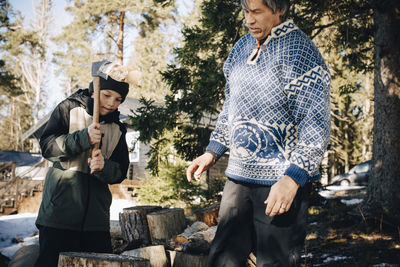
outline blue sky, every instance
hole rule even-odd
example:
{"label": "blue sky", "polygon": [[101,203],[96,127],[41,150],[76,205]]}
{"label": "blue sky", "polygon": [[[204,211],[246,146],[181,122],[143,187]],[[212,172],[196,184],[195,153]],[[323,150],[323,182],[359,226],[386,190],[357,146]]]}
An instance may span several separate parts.
{"label": "blue sky", "polygon": [[[68,15],[65,11],[65,7],[67,6],[67,0],[53,0],[54,8],[53,12],[54,18],[54,29],[57,31],[61,30],[62,26],[66,25],[70,21],[70,17]],[[37,0],[9,0],[9,2],[13,8],[21,12],[25,19],[24,20],[25,23],[29,23],[33,17],[33,10],[39,1]]]}

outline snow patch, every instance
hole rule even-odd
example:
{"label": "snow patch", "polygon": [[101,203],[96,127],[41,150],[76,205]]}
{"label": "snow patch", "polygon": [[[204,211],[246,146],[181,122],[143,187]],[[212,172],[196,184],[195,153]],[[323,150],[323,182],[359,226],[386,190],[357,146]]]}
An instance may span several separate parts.
{"label": "snow patch", "polygon": [[[13,258],[12,257],[18,249],[24,246],[30,245],[38,242],[38,235],[34,236],[38,231],[35,225],[37,214],[30,213],[21,214],[4,216],[0,216],[0,253],[9,258]],[[13,239],[17,237],[24,242],[17,243],[13,243]]]}
{"label": "snow patch", "polygon": [[339,197],[335,194],[338,192],[343,191],[358,190],[363,189],[366,187],[364,186],[341,186],[331,185],[324,188],[326,189],[321,191],[320,190],[319,195],[327,199],[331,199]]}
{"label": "snow patch", "polygon": [[348,200],[342,199],[341,202],[342,203],[348,206],[353,205],[359,204],[364,200],[362,199],[350,199]]}
{"label": "snow patch", "polygon": [[313,256],[313,254],[311,253],[307,253],[309,254],[303,255],[302,254],[301,258],[312,258]]}
{"label": "snow patch", "polygon": [[324,263],[328,263],[334,261],[339,261],[351,258],[352,257],[342,256],[331,256],[333,257],[328,257],[322,262]]}
{"label": "snow patch", "polygon": [[[36,227],[35,222],[37,217],[37,213],[26,213],[24,214],[18,214],[14,215],[0,216],[0,253],[7,257],[11,259],[17,250],[24,246],[27,246],[33,244],[38,243],[38,230]],[[137,204],[129,200],[119,199],[113,199],[110,209],[110,220],[119,221],[119,213],[123,211],[123,209],[128,207],[132,207]],[[17,238],[24,242],[16,243],[11,241],[15,238]]]}
{"label": "snow patch", "polygon": [[119,220],[119,213],[123,211],[124,208],[134,207],[138,204],[134,202],[129,200],[123,199],[113,199],[112,202],[110,209],[110,220]]}

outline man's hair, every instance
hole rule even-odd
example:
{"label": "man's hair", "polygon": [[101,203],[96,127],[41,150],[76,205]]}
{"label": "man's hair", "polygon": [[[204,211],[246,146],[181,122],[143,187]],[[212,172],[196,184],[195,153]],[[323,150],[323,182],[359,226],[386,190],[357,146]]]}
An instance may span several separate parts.
{"label": "man's hair", "polygon": [[[274,14],[279,10],[283,11],[282,12],[282,14],[281,18],[282,22],[286,20],[288,16],[289,12],[289,0],[263,0],[264,5],[265,5],[272,10]],[[247,9],[248,7],[248,0],[240,0],[242,7]]]}

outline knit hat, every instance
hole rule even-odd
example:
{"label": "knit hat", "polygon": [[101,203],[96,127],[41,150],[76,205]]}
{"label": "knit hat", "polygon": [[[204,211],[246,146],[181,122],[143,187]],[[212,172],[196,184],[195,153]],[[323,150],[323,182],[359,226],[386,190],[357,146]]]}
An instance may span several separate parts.
{"label": "knit hat", "polygon": [[[121,103],[124,101],[129,91],[129,84],[124,82],[120,82],[111,78],[109,75],[107,79],[100,77],[100,90],[111,90],[115,91],[121,95],[122,99]],[[89,93],[91,94],[93,91],[93,81],[92,81],[89,86]]]}

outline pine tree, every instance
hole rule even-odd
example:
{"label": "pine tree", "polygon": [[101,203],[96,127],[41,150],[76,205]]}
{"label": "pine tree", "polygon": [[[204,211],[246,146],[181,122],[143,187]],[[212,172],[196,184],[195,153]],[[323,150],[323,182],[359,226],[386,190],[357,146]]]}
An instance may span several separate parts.
{"label": "pine tree", "polygon": [[[164,68],[172,49],[168,38],[168,32],[162,31],[175,22],[174,16],[176,12],[174,0],[166,5],[162,5],[152,0],[130,1],[91,1],[75,0],[73,5],[66,8],[73,18],[72,22],[63,28],[63,32],[54,39],[59,46],[58,50],[55,54],[55,61],[60,66],[60,71],[65,77],[64,85],[67,94],[81,87],[86,87],[91,79],[89,62],[106,59],[118,62],[123,65],[129,65],[142,71],[143,75],[141,83],[132,90],[135,96],[146,95],[157,100],[162,100],[157,96],[162,94],[163,86],[158,72]],[[127,36],[133,37],[139,28],[139,35],[133,44],[126,43]],[[127,54],[127,48],[132,45],[136,47],[133,55]]]}
{"label": "pine tree", "polygon": [[166,84],[163,80],[161,72],[167,70],[168,62],[172,62],[173,47],[179,46],[180,42],[177,28],[180,28],[180,16],[178,13],[175,1],[171,1],[167,5],[155,4],[145,9],[142,20],[139,25],[139,36],[135,38],[134,45],[134,52],[130,65],[136,66],[140,70],[142,74],[140,83],[132,89],[134,97],[143,97],[154,100],[158,102],[162,102],[168,89]]}
{"label": "pine tree", "polygon": [[66,10],[73,18],[71,22],[63,28],[63,32],[54,38],[54,40],[58,46],[58,51],[54,52],[55,61],[64,77],[65,94],[68,95],[79,88],[86,88],[91,78],[91,62],[107,59],[123,63],[123,59],[124,37],[127,11],[140,12],[141,8],[137,6],[137,1],[128,2],[124,1],[89,1],[75,0],[72,6],[67,7]]}
{"label": "pine tree", "polygon": [[[163,139],[166,132],[171,131],[175,132],[172,142],[178,154],[186,160],[190,160],[202,153],[207,145],[212,125],[222,105],[224,96],[224,76],[222,72],[223,63],[233,45],[245,31],[242,25],[242,13],[238,2],[225,0],[208,0],[201,3],[201,13],[200,24],[189,27],[184,27],[182,31],[183,37],[183,46],[175,49],[177,63],[169,65],[167,70],[162,74],[171,92],[165,96],[165,106],[161,107],[149,101],[142,100],[143,107],[136,112],[132,119],[132,125],[141,133],[139,140],[159,144]],[[154,158],[158,158],[158,150],[154,148],[151,152]],[[153,165],[153,171],[157,171],[157,165]]]}
{"label": "pine tree", "polygon": [[13,25],[9,25],[7,29],[2,35],[2,43],[1,48],[3,52],[4,68],[15,77],[9,84],[9,90],[5,94],[3,99],[7,99],[6,105],[2,106],[6,115],[1,122],[1,127],[4,133],[3,144],[4,149],[24,150],[28,144],[23,145],[20,139],[23,132],[30,128],[39,118],[39,111],[43,106],[43,102],[45,95],[43,89],[46,82],[45,76],[49,62],[47,47],[49,32],[48,25],[50,25],[52,4],[50,0],[40,0],[34,12],[35,18],[30,27],[23,27],[22,20],[18,14],[10,13],[15,16]]}
{"label": "pine tree", "polygon": [[[5,61],[2,59],[0,59],[0,95],[17,95],[21,93],[18,89],[15,84],[17,81],[17,77],[12,74],[6,67]],[[2,46],[7,42],[7,38],[4,33],[9,30],[15,30],[16,26],[10,23],[9,13],[13,13],[8,2],[9,1],[1,1],[0,4],[0,45]],[[0,98],[1,105],[5,104],[4,98]]]}

